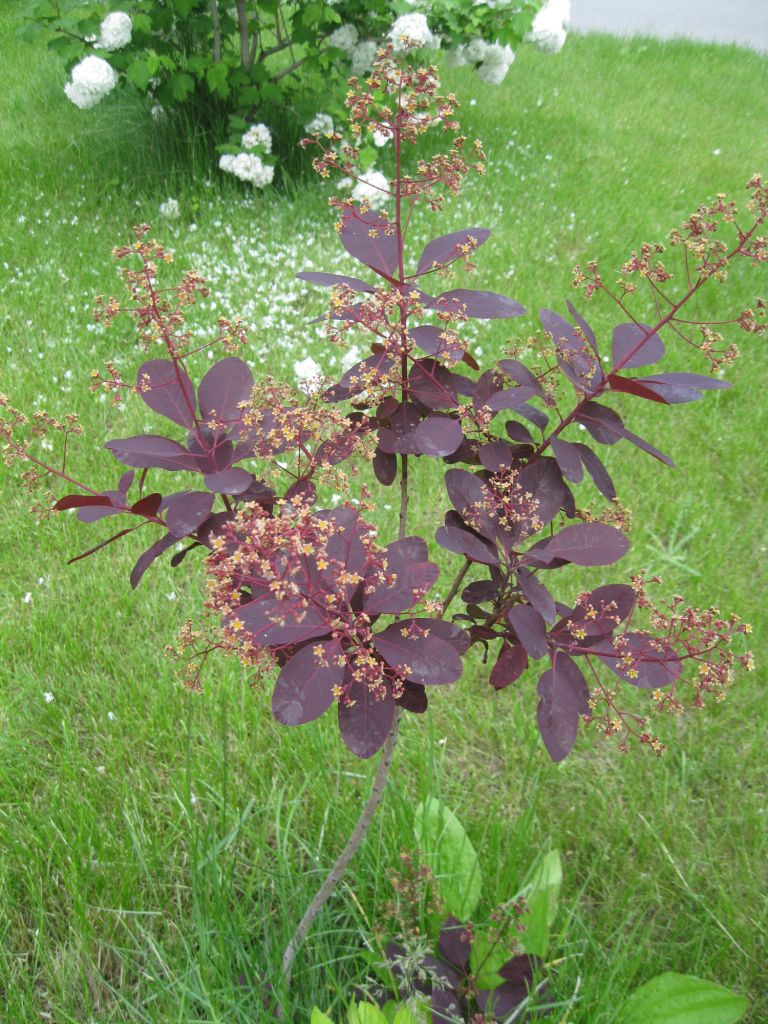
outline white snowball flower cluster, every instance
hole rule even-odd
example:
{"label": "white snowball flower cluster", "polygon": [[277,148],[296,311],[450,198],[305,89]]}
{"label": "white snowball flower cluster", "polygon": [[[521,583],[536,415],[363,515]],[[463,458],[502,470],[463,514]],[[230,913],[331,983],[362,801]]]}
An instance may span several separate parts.
{"label": "white snowball flower cluster", "polygon": [[327,41],[330,46],[343,50],[351,55],[352,51],[358,42],[359,38],[359,34],[357,28],[352,24],[344,24],[331,33]]}
{"label": "white snowball flower cluster", "polygon": [[321,368],[311,356],[307,356],[304,360],[294,362],[294,371],[298,381],[298,386],[305,394],[310,395],[318,392],[322,386],[323,381],[323,377]]}
{"label": "white snowball flower cluster", "polygon": [[177,199],[173,198],[169,198],[159,205],[159,211],[160,215],[168,219],[177,219],[180,215],[180,205]]}
{"label": "white snowball flower cluster", "polygon": [[132,23],[129,15],[120,11],[116,11],[107,15],[102,22],[100,28],[100,34],[96,46],[107,51],[116,51],[130,43],[132,34]]}
{"label": "white snowball flower cluster", "polygon": [[118,74],[106,60],[93,55],[88,55],[73,68],[70,82],[66,83],[64,90],[67,97],[80,109],[88,109],[95,106],[110,92],[115,88],[118,80]]}
{"label": "white snowball flower cluster", "polygon": [[250,149],[258,146],[262,147],[265,153],[271,153],[272,141],[271,133],[269,129],[266,125],[260,123],[250,127],[243,135],[241,139],[241,146],[245,149]]}
{"label": "white snowball flower cluster", "polygon": [[389,37],[395,52],[404,50],[406,46],[406,40],[416,42],[427,48],[438,48],[440,39],[432,33],[425,14],[416,12],[401,15],[395,21],[390,30]]}
{"label": "white snowball flower cluster", "polygon": [[305,131],[309,134],[317,133],[321,135],[326,135],[334,131],[334,125],[333,120],[330,115],[319,112],[305,125]]}
{"label": "white snowball flower cluster", "polygon": [[222,155],[219,161],[220,170],[233,174],[241,180],[248,182],[258,188],[262,188],[271,183],[274,176],[274,167],[264,163],[257,154],[239,153],[237,155],[227,154]]}
{"label": "white snowball flower cluster", "polygon": [[354,46],[350,52],[351,64],[351,70],[353,75],[360,75],[365,73],[371,69],[378,50],[378,44],[373,40],[367,39],[359,42]]}
{"label": "white snowball flower cluster", "polygon": [[478,79],[488,84],[499,85],[503,81],[515,57],[511,47],[496,43],[488,45],[482,62],[477,70]]}
{"label": "white snowball flower cluster", "polygon": [[378,171],[372,169],[360,176],[360,179],[352,190],[351,197],[358,202],[365,202],[373,209],[378,209],[386,203],[389,197],[389,182],[385,175]]}
{"label": "white snowball flower cluster", "polygon": [[567,28],[570,23],[570,0],[546,0],[545,4],[537,13],[534,18],[531,31],[526,37],[526,41],[532,42],[541,49],[550,52],[559,52],[564,45],[567,35]]}

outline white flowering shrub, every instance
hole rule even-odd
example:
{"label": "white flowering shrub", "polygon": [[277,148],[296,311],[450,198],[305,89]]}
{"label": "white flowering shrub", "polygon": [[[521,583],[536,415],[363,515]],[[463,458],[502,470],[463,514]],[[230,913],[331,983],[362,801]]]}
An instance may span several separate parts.
{"label": "white flowering shrub", "polygon": [[[315,0],[311,3],[268,0],[165,0],[28,0],[28,33],[45,32],[49,45],[63,57],[71,78],[64,86],[64,95],[82,111],[94,107],[120,83],[145,93],[153,120],[163,122],[183,106],[187,120],[198,121],[220,138],[222,126],[229,117],[230,132],[225,144],[219,146],[219,168],[260,189],[272,182],[275,172],[270,125],[279,127],[278,150],[290,153],[301,132],[327,134],[342,117],[346,78],[368,74],[381,47],[390,44],[395,52],[404,52],[407,40],[428,51],[442,50],[449,66],[471,65],[482,82],[495,87],[505,79],[519,46],[526,40],[550,52],[558,52],[566,39],[571,0]],[[374,147],[384,146],[388,139],[380,133],[370,140]],[[324,111],[317,112],[317,95],[325,96]]]}

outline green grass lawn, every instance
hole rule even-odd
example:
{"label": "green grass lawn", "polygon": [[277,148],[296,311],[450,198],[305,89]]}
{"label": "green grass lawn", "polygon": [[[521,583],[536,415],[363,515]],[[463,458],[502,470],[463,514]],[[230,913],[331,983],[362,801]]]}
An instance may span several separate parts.
{"label": "green grass lawn", "polygon": [[[273,723],[267,694],[233,663],[216,663],[200,696],[179,689],[164,649],[183,620],[198,613],[202,587],[190,559],[176,573],[158,562],[136,593],[126,578],[143,543],[130,538],[71,568],[65,561],[107,533],[60,518],[36,528],[11,472],[3,470],[0,539],[0,995],[8,1022],[171,1024],[267,1021],[262,1000],[293,927],[357,815],[372,769],[344,752],[331,716],[297,731]],[[314,1002],[340,1014],[340,998],[365,973],[359,950],[390,894],[385,872],[413,842],[412,807],[426,795],[440,793],[467,824],[487,874],[486,908],[513,894],[538,852],[558,846],[566,868],[555,953],[565,958],[553,991],[564,1001],[580,986],[569,1024],[612,1024],[625,994],[663,969],[692,973],[732,986],[752,998],[751,1024],[768,1017],[765,736],[766,539],[761,505],[768,415],[765,344],[742,335],[743,358],[728,375],[735,387],[688,408],[631,407],[630,427],[676,458],[670,471],[636,450],[608,452],[608,465],[635,518],[626,572],[643,566],[664,575],[667,593],[737,612],[754,623],[758,671],[742,678],[725,704],[664,724],[670,750],[661,761],[584,736],[564,765],[552,765],[535,733],[535,676],[497,698],[478,659],[461,682],[435,699],[426,720],[407,720],[383,811],[339,892],[317,924],[297,965],[294,1021],[305,1021]],[[320,333],[304,323],[322,310],[323,293],[293,280],[296,270],[352,267],[335,241],[323,183],[295,184],[289,196],[245,194],[201,164],[191,176],[144,110],[117,95],[89,113],[76,110],[63,97],[64,71],[44,51],[18,41],[14,8],[0,15],[0,57],[5,70],[0,108],[0,247],[0,389],[25,409],[79,410],[86,429],[72,463],[87,478],[112,487],[116,470],[100,447],[103,440],[153,427],[151,414],[134,401],[123,412],[88,395],[89,371],[112,358],[129,373],[142,359],[125,323],[106,334],[92,323],[94,296],[119,291],[110,253],[143,220],[175,251],[177,269],[195,266],[209,278],[213,291],[194,316],[202,336],[219,316],[242,312],[252,330],[248,357],[257,372],[286,373],[307,353],[329,365]],[[599,256],[609,279],[640,241],[661,239],[702,201],[723,190],[737,197],[750,174],[768,170],[766,58],[734,48],[573,36],[558,57],[523,49],[502,88],[486,89],[470,72],[452,72],[449,84],[462,101],[466,133],[487,143],[488,177],[472,183],[439,224],[422,223],[420,238],[476,223],[495,229],[479,256],[475,285],[512,294],[532,311],[519,330],[534,331],[539,306],[565,307],[574,263]],[[767,291],[765,275],[742,268],[702,300],[705,311],[738,309]],[[437,468],[424,474],[413,502],[412,530],[430,533],[435,504],[444,502]],[[482,325],[474,342],[488,359],[503,349],[504,326]],[[616,320],[612,307],[594,301],[587,314],[604,336]],[[170,195],[181,201],[181,220],[163,222],[157,207]],[[668,367],[706,370],[679,350]],[[564,573],[572,593],[584,578]],[[379,520],[394,499],[382,494]]]}

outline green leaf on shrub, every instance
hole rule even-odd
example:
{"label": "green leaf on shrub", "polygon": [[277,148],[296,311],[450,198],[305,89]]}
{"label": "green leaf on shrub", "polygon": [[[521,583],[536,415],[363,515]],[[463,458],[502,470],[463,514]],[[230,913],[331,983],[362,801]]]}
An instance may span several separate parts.
{"label": "green leaf on shrub", "polygon": [[520,919],[525,931],[521,935],[521,941],[527,953],[545,958],[549,944],[550,930],[557,913],[559,892],[562,882],[562,868],[559,851],[550,852],[543,858],[523,894],[527,902],[528,912]]}
{"label": "green leaf on shrub", "polygon": [[494,989],[501,985],[505,979],[497,972],[510,958],[512,953],[502,942],[493,942],[484,935],[480,934],[475,936],[472,942],[470,953],[470,967],[478,989]]}
{"label": "green leaf on shrub", "polygon": [[146,59],[137,58],[131,62],[126,71],[127,79],[138,88],[143,91],[147,89],[151,75],[149,69]]}
{"label": "green leaf on shrub", "polygon": [[194,89],[194,80],[190,75],[184,72],[177,72],[170,77],[169,82],[171,93],[174,99],[178,102],[183,102],[186,98]]}
{"label": "green leaf on shrub", "polygon": [[477,854],[463,827],[453,812],[442,804],[437,798],[430,798],[415,809],[414,830],[417,842],[422,847],[427,862],[432,869],[448,913],[463,921],[468,920],[476,908],[481,894],[482,880]]}
{"label": "green leaf on shrub", "polygon": [[317,1007],[313,1007],[310,1019],[310,1024],[334,1024],[331,1018],[317,1008]]}
{"label": "green leaf on shrub", "polygon": [[206,79],[208,86],[212,93],[218,93],[222,98],[226,98],[231,90],[228,81],[228,68],[226,64],[218,63],[210,66],[207,71],[206,75]]}
{"label": "green leaf on shrub", "polygon": [[134,35],[144,34],[149,35],[152,30],[152,21],[148,14],[137,12],[132,15],[132,31]]}
{"label": "green leaf on shrub", "polygon": [[367,1002],[361,1002],[356,1004],[351,1005],[348,1012],[348,1024],[387,1024],[387,1020],[381,1010],[374,1004]]}
{"label": "green leaf on shrub", "polygon": [[622,1006],[619,1017],[621,1024],[734,1024],[742,1018],[750,1005],[747,999],[717,984],[691,976],[668,972],[655,977],[636,990]]}

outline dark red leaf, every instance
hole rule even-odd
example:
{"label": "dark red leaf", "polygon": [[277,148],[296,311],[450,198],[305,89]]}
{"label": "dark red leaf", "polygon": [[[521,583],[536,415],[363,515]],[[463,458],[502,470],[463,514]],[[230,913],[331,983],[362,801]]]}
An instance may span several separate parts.
{"label": "dark red leaf", "polygon": [[317,272],[311,272],[306,271],[295,274],[298,279],[322,286],[330,287],[339,285],[344,286],[358,292],[373,293],[375,290],[373,286],[357,278],[333,273]]}
{"label": "dark red leaf", "polygon": [[439,295],[435,302],[436,308],[459,313],[470,318],[485,319],[508,318],[522,316],[525,312],[525,307],[505,296],[488,291],[461,289],[455,289]]}
{"label": "dark red leaf", "polygon": [[130,575],[130,581],[132,588],[136,588],[147,569],[163,552],[176,543],[178,538],[169,533],[167,533],[154,542],[138,559]]}
{"label": "dark red leaf", "polygon": [[497,660],[490,674],[489,681],[492,687],[498,691],[514,683],[526,669],[528,665],[528,655],[520,643],[509,644],[505,641],[502,646]]}
{"label": "dark red leaf", "polygon": [[670,404],[660,394],[638,382],[637,378],[625,378],[611,372],[608,376],[608,381],[612,391],[630,394],[641,398],[663,404]]}
{"label": "dark red leaf", "polygon": [[140,396],[150,408],[180,425],[189,428],[194,427],[196,407],[194,388],[184,369],[170,360],[156,359],[144,363],[139,369],[137,376],[137,387]]}
{"label": "dark red leaf", "polygon": [[454,681],[462,675],[462,664],[460,655],[452,644],[438,636],[431,628],[431,620],[418,620],[418,625],[411,619],[404,619],[394,623],[373,637],[373,645],[385,662],[396,670],[403,669],[406,679],[425,685],[443,685]]}
{"label": "dark red leaf", "polygon": [[196,461],[188,451],[180,443],[159,435],[140,435],[107,442],[104,447],[110,450],[119,462],[137,468],[161,468],[172,470],[197,471]]}
{"label": "dark red leaf", "polygon": [[399,267],[399,256],[396,236],[390,221],[380,214],[370,211],[363,213],[356,207],[343,211],[340,238],[345,249],[358,260],[384,276],[390,278],[396,275]]}
{"label": "dark red leaf", "polygon": [[127,528],[120,531],[116,534],[74,557],[68,560],[67,564],[72,564],[93,554],[124,536],[134,531],[145,524],[141,523],[136,526]]}
{"label": "dark red leaf", "polygon": [[662,359],[666,352],[663,340],[646,324],[629,322],[620,324],[614,328],[612,336],[612,358],[614,371],[623,370],[655,363]]}
{"label": "dark red leaf", "polygon": [[159,509],[163,500],[161,493],[152,493],[145,496],[133,504],[129,509],[133,514],[145,517],[156,517]]}
{"label": "dark red leaf", "polygon": [[729,382],[693,373],[668,373],[666,374],[655,374],[651,376],[637,379],[637,383],[659,396],[660,400],[668,404],[681,404],[697,400],[702,397],[701,392],[705,390],[725,389],[731,386]]}
{"label": "dark red leaf", "polygon": [[540,659],[548,654],[548,643],[546,627],[543,617],[530,605],[519,604],[511,607],[507,613],[507,617],[526,653],[533,659]]}
{"label": "dark red leaf", "polygon": [[470,228],[442,236],[429,242],[423,251],[417,267],[417,276],[447,265],[462,257],[464,246],[470,245],[469,255],[485,242],[490,234],[490,230],[485,228]]}
{"label": "dark red leaf", "polygon": [[402,695],[395,701],[400,706],[411,713],[420,714],[425,713],[428,707],[428,700],[425,688],[421,685],[405,680],[404,687]]}
{"label": "dark red leaf", "polygon": [[272,707],[275,718],[283,724],[291,726],[303,724],[314,720],[324,713],[334,701],[333,689],[341,684],[345,673],[346,663],[340,644],[336,639],[302,647],[283,667],[275,686],[272,699]]}
{"label": "dark red leaf", "polygon": [[385,451],[377,446],[373,461],[373,467],[377,480],[384,486],[390,486],[395,480],[397,473],[397,458],[393,453]]}
{"label": "dark red leaf", "polygon": [[62,511],[70,509],[91,506],[104,506],[111,509],[113,506],[111,498],[106,495],[68,495],[58,500],[53,507],[55,511]]}
{"label": "dark red leaf", "polygon": [[247,363],[236,357],[227,357],[216,362],[206,373],[199,385],[198,394],[201,416],[207,422],[223,423],[229,425],[240,422],[243,411],[239,408],[240,402],[251,402],[254,384],[253,375]]}
{"label": "dark red leaf", "polygon": [[362,682],[354,681],[349,688],[348,697],[353,703],[350,707],[340,702],[338,708],[338,724],[343,741],[350,751],[358,757],[364,759],[371,758],[383,745],[393,725],[395,705],[391,694],[388,690],[383,697],[378,699]]}
{"label": "dark red leaf", "polygon": [[330,631],[330,625],[326,616],[314,607],[298,609],[295,602],[287,600],[275,600],[270,597],[263,597],[240,606],[237,610],[236,617],[241,620],[255,643],[270,646],[280,646],[301,643],[309,639],[322,636]]}
{"label": "dark red leaf", "polygon": [[559,652],[553,655],[552,667],[541,675],[537,688],[540,699],[537,709],[537,720],[540,733],[550,755],[555,762],[563,760],[571,750],[576,738],[580,716],[589,714],[589,690],[583,675],[573,659]]}
{"label": "dark red leaf", "polygon": [[431,414],[424,419],[414,431],[414,443],[417,451],[421,454],[433,457],[443,457],[451,454],[458,449],[464,437],[460,422],[448,416],[436,414]]}

